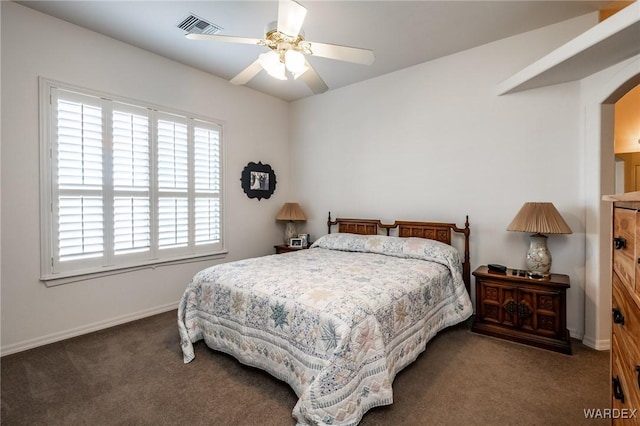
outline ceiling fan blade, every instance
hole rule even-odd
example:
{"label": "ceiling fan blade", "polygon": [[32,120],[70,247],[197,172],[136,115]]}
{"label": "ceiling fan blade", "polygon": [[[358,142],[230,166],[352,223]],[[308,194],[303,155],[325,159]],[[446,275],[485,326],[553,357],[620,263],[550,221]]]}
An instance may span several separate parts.
{"label": "ceiling fan blade", "polygon": [[223,35],[207,34],[186,34],[185,37],[191,40],[217,41],[247,44],[259,44],[261,41],[261,39],[243,37]]}
{"label": "ceiling fan blade", "polygon": [[297,37],[302,27],[307,11],[305,7],[292,0],[280,0],[279,3],[278,13],[277,30],[280,32],[292,37]]}
{"label": "ceiling fan blade", "polygon": [[314,94],[320,94],[325,92],[328,90],[328,86],[326,84],[321,78],[312,66],[306,60],[307,71],[303,73],[300,77],[307,85],[311,89]]}
{"label": "ceiling fan blade", "polygon": [[311,46],[312,55],[322,57],[344,61],[366,65],[370,65],[375,61],[375,56],[372,50],[345,46],[314,42],[309,42]]}
{"label": "ceiling fan blade", "polygon": [[238,85],[244,85],[259,73],[263,69],[259,62],[259,58],[251,64],[229,81],[233,84]]}

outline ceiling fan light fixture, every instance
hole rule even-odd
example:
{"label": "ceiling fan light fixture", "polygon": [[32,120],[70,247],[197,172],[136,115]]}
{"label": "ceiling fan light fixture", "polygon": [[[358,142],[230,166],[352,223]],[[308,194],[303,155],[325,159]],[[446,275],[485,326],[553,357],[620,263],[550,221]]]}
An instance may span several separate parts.
{"label": "ceiling fan light fixture", "polygon": [[[278,19],[268,24],[265,30],[265,38],[261,39],[226,35],[189,33],[185,37],[192,40],[212,40],[226,42],[247,44],[267,47],[271,51],[262,54],[246,68],[230,80],[232,84],[241,85],[245,84],[257,75],[263,69],[271,76],[280,80],[286,80],[289,73],[295,80],[302,76],[302,80],[311,90],[315,94],[325,93],[329,88],[310,63],[306,60],[306,56],[314,56],[366,65],[371,65],[375,58],[372,50],[339,45],[306,41],[302,29],[307,9],[294,0],[278,0]],[[200,19],[194,16],[193,19]]]}
{"label": "ceiling fan light fixture", "polygon": [[284,56],[286,68],[291,72],[295,79],[296,79],[301,75],[308,70],[305,58],[303,54],[295,50],[287,50]]}
{"label": "ceiling fan light fixture", "polygon": [[274,51],[270,51],[259,55],[259,62],[262,67],[268,74],[277,79],[282,80],[286,80],[287,78],[285,72],[285,64],[281,62],[278,54]]}

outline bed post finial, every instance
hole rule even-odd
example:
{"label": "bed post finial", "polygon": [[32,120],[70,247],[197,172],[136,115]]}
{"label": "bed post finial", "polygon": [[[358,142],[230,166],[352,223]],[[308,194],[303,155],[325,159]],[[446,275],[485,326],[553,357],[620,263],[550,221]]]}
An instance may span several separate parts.
{"label": "bed post finial", "polygon": [[332,223],[331,218],[331,214],[329,210],[328,215],[328,222],[327,220],[328,234],[332,233],[331,232],[331,225]]}

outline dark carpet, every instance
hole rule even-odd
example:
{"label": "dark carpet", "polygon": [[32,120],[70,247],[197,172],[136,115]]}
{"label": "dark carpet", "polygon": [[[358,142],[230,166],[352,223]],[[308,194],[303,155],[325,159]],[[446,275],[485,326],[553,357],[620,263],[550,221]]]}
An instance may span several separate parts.
{"label": "dark carpet", "polygon": [[[229,356],[209,349],[201,341],[196,346],[196,360],[183,365],[176,322],[176,310],[141,320],[1,358],[1,421],[3,425],[276,425],[292,426],[296,424],[290,412],[298,399],[288,385],[259,370],[241,364]],[[427,349],[414,363],[398,374],[394,382],[394,404],[369,410],[361,422],[361,426],[404,425],[589,425],[609,424],[608,420],[585,420],[584,409],[609,408],[609,352],[595,351],[574,340],[572,357],[471,333],[468,322],[443,331],[428,344]]]}

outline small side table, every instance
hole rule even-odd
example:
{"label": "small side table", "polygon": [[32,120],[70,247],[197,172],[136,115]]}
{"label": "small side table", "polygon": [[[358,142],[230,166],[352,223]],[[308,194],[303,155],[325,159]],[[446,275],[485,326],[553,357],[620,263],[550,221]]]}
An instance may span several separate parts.
{"label": "small side table", "polygon": [[291,247],[285,244],[280,244],[282,245],[276,245],[274,246],[276,254],[282,254],[294,251],[297,251],[309,248],[307,247]]}
{"label": "small side table", "polygon": [[570,336],[566,326],[566,291],[570,286],[569,276],[560,274],[552,274],[546,279],[534,279],[518,275],[517,271],[510,269],[503,273],[489,271],[487,266],[481,266],[473,272],[476,283],[476,315],[471,331],[566,354],[572,354]]}

